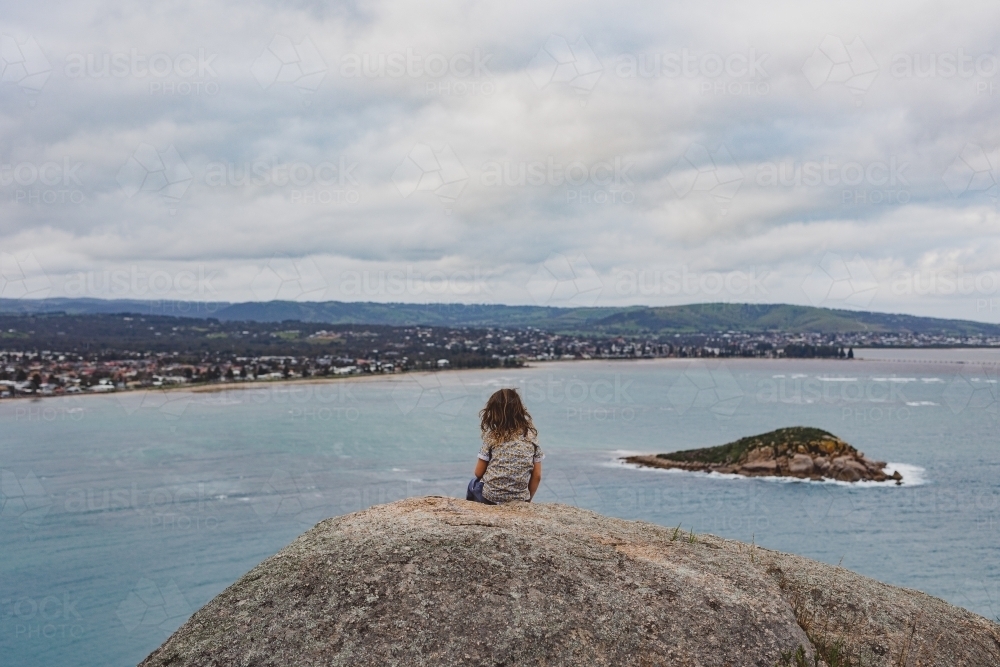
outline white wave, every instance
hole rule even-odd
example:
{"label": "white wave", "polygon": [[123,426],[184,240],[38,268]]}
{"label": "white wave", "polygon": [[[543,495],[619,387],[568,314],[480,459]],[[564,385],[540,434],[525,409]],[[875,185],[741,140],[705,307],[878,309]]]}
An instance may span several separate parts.
{"label": "white wave", "polygon": [[[631,456],[647,455],[650,453],[647,451],[642,451],[618,449],[611,452],[615,457],[611,460],[613,462],[618,461],[622,463],[620,459]],[[625,465],[631,465],[630,463]]]}
{"label": "white wave", "polygon": [[943,382],[942,378],[932,377],[930,378],[921,378],[921,381],[925,383]]}
{"label": "white wave", "polygon": [[475,382],[470,384],[492,387],[502,387],[517,386],[520,379],[513,376],[497,376],[481,382]]}
{"label": "white wave", "polygon": [[656,474],[675,474],[716,479],[741,480],[757,480],[772,483],[793,483],[841,486],[851,488],[904,487],[926,485],[925,468],[909,464],[888,462],[885,469],[886,474],[891,476],[895,472],[899,472],[903,479],[901,485],[897,485],[895,480],[891,479],[881,482],[865,480],[854,482],[829,479],[815,480],[784,476],[756,476],[752,477],[733,473],[691,471],[674,468],[654,468],[626,462],[621,457],[643,454],[639,452],[624,450],[615,450],[616,457],[604,463],[601,467],[623,467],[650,472]]}
{"label": "white wave", "polygon": [[889,378],[881,377],[873,377],[871,381],[884,382],[892,382],[903,383],[916,382],[918,378],[887,377]]}
{"label": "white wave", "polygon": [[925,474],[926,470],[922,467],[910,464],[888,462],[886,468],[886,472],[890,475],[898,471],[903,478],[903,486],[917,486],[925,484],[928,482]]}
{"label": "white wave", "polygon": [[917,406],[937,406],[940,404],[930,401],[909,401],[905,403],[905,405],[914,407]]}
{"label": "white wave", "polygon": [[859,380],[857,378],[847,377],[833,377],[817,376],[816,379],[822,382],[856,382]]}

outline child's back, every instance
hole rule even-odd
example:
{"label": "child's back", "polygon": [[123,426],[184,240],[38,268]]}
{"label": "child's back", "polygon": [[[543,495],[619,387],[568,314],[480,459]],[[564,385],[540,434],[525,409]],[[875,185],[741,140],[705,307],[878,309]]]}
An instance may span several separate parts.
{"label": "child's back", "polygon": [[529,501],[533,498],[541,479],[541,461],[545,457],[537,443],[537,430],[515,389],[501,389],[493,394],[480,414],[483,445],[480,450],[474,479],[470,482],[467,499],[494,504],[515,501]]}
{"label": "child's back", "polygon": [[495,503],[511,502],[515,500],[530,501],[532,495],[528,488],[535,462],[540,464],[544,456],[539,445],[523,437],[494,444],[484,443],[479,454],[479,459],[489,463],[483,477],[483,497]]}

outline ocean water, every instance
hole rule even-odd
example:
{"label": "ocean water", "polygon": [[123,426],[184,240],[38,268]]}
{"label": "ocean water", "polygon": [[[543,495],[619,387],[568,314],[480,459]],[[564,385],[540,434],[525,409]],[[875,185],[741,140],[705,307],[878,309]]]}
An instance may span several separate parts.
{"label": "ocean water", "polygon": [[[463,496],[479,448],[477,413],[490,392],[502,386],[519,387],[534,417],[546,456],[538,502],[565,502],[615,516],[734,538],[844,566],[883,581],[922,590],[991,618],[1000,616],[1000,452],[996,358],[987,351],[909,351],[900,357],[858,350],[858,360],[596,361],[543,364],[520,370],[450,372],[316,383],[284,384],[216,392],[174,391],[0,402],[0,651],[4,665],[129,665],[141,660],[201,605],[319,520],[412,495]],[[720,444],[744,436],[792,424],[824,428],[902,471],[905,484],[848,485],[648,470],[621,465],[618,456]]]}

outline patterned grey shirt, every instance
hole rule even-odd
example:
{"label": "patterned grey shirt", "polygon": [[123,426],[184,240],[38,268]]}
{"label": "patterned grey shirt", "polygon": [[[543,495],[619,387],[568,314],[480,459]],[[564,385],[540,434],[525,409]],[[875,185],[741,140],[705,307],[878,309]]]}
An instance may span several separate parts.
{"label": "patterned grey shirt", "polygon": [[544,455],[538,444],[522,438],[494,444],[484,443],[479,453],[479,458],[488,462],[487,470],[483,476],[483,497],[497,504],[517,500],[527,501],[531,498],[528,486],[534,464],[542,461]]}

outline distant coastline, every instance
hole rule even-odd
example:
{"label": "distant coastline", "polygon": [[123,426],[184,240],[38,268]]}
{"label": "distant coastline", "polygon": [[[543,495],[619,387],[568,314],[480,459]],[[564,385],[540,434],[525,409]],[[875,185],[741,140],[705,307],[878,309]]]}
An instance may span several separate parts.
{"label": "distant coastline", "polygon": [[[557,361],[667,359],[727,363],[740,359],[854,359],[856,348],[868,358],[891,361],[1000,363],[1000,324],[777,304],[700,304],[665,307],[590,308],[441,304],[307,303],[278,302],[234,304],[226,317],[182,317],[106,311],[155,306],[151,303],[61,299],[39,302],[0,300],[0,399],[143,389],[190,388],[340,376],[481,368],[517,368],[526,364]],[[38,308],[63,308],[39,313]]]}
{"label": "distant coastline", "polygon": [[[204,382],[135,387],[98,392],[87,391],[55,393],[44,395],[20,395],[0,398],[0,405],[11,401],[28,402],[54,398],[117,395],[121,396],[136,395],[151,391],[162,392],[187,392],[201,394],[210,394],[298,385],[331,384],[342,382],[367,382],[390,381],[394,378],[419,377],[445,373],[450,374],[470,371],[511,373],[520,370],[530,370],[541,366],[552,367],[591,364],[647,363],[686,366],[693,363],[758,363],[813,362],[828,361],[848,364],[889,363],[972,365],[985,365],[1000,364],[1000,348],[961,346],[950,348],[908,348],[929,352],[940,351],[987,350],[996,351],[997,360],[979,359],[959,359],[867,358],[860,355],[853,360],[814,358],[743,358],[719,359],[663,357],[655,358],[617,358],[536,360],[518,367],[474,368],[448,368],[432,370],[410,370],[391,373],[373,373],[330,376],[275,378],[252,380]],[[874,348],[860,348],[861,353]]]}

